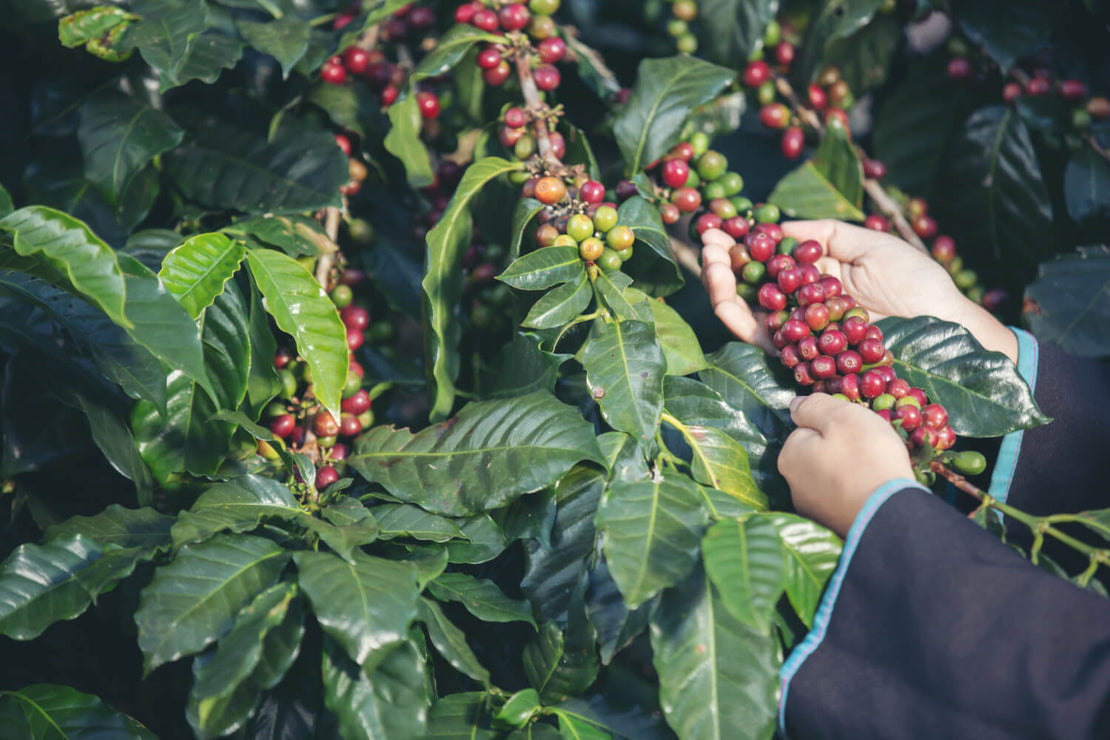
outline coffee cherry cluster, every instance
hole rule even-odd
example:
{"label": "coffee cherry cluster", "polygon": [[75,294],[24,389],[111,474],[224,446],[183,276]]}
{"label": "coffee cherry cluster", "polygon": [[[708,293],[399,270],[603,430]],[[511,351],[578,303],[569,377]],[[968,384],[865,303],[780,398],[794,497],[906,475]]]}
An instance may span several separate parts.
{"label": "coffee cherry cluster", "polygon": [[666,24],[666,33],[675,40],[676,50],[683,54],[694,54],[698,48],[696,30],[692,25],[699,15],[699,9],[696,0],[668,0],[671,5],[671,17]]}
{"label": "coffee cherry cluster", "polygon": [[566,42],[558,35],[558,29],[552,16],[558,9],[561,0],[530,0],[529,4],[498,0],[477,0],[460,5],[455,12],[456,23],[468,24],[487,32],[507,36],[504,44],[486,44],[478,51],[477,62],[486,83],[493,87],[500,86],[512,76],[512,61],[522,48],[529,47],[533,64],[532,75],[538,90],[549,91],[556,89],[561,81],[560,71],[554,65],[565,57],[567,50]]}
{"label": "coffee cherry cluster", "polygon": [[[338,420],[316,402],[312,387],[311,371],[306,363],[296,357],[292,349],[280,348],[273,359],[282,385],[279,398],[268,405],[264,412],[270,431],[295,451],[305,444],[309,429],[314,433],[320,461],[316,474],[316,489],[322,490],[336,481],[343,470],[354,438],[375,423],[369,392],[362,387],[364,370],[353,354],[365,342],[367,330],[371,328],[370,313],[365,307],[354,304],[352,286],[365,281],[365,274],[355,270],[344,271],[339,283],[329,294],[338,309],[347,333],[347,343],[350,350],[348,380],[341,403],[341,416]],[[269,444],[260,441],[259,452],[267,457],[276,456]]]}
{"label": "coffee cherry cluster", "polygon": [[766,327],[785,367],[790,368],[798,385],[867,406],[896,427],[905,440],[916,463],[923,464],[954,445],[957,437],[948,423],[948,414],[942,405],[929,402],[926,392],[895,376],[892,353],[886,348],[881,328],[870,323],[868,311],[845,293],[838,278],[821,274],[815,264],[824,253],[820,243],[812,240],[800,242],[784,236],[778,224],[760,223],[730,250],[731,265],[738,278],[738,295],[767,310]]}
{"label": "coffee cherry cluster", "polygon": [[620,224],[616,202],[605,201],[606,191],[604,185],[580,173],[571,176],[569,186],[564,178],[550,175],[529,179],[521,189],[524,197],[533,197],[548,206],[538,216],[540,224],[534,235],[537,247],[558,246],[576,247],[582,260],[590,264],[595,264],[606,272],[618,270],[631,257],[636,236],[631,226]]}
{"label": "coffee cherry cluster", "polygon": [[[528,128],[536,114],[528,112],[520,106],[506,106],[502,113],[498,135],[499,141],[509,155],[518,160],[527,161],[538,153],[538,141]],[[557,159],[562,159],[566,152],[566,141],[562,134],[552,128],[548,133],[548,138],[551,145],[552,153]],[[548,116],[549,121],[555,120],[554,116]]]}
{"label": "coffee cherry cluster", "polygon": [[367,165],[363,162],[359,153],[354,150],[351,138],[352,134],[346,133],[335,134],[336,143],[348,158],[349,181],[344,185],[340,187],[340,191],[343,195],[350,196],[357,194],[361,189],[363,183],[368,175]]}

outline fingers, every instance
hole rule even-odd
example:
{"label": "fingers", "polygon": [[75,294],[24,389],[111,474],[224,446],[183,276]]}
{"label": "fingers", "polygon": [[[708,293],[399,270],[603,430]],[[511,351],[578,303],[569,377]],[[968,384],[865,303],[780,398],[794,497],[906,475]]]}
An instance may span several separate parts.
{"label": "fingers", "polygon": [[785,236],[793,237],[800,242],[811,239],[818,241],[825,247],[826,255],[842,262],[851,262],[867,253],[873,246],[876,240],[885,237],[877,232],[853,225],[830,219],[785,222],[781,225]]}
{"label": "fingers", "polygon": [[823,434],[835,423],[837,418],[847,413],[852,413],[853,405],[849,402],[824,393],[814,393],[808,396],[799,396],[792,401],[790,409],[792,418],[799,428],[807,428]]}
{"label": "fingers", "polygon": [[709,229],[702,233],[701,237],[704,245],[713,245],[722,247],[728,249],[736,243],[735,239],[722,230],[713,228]]}

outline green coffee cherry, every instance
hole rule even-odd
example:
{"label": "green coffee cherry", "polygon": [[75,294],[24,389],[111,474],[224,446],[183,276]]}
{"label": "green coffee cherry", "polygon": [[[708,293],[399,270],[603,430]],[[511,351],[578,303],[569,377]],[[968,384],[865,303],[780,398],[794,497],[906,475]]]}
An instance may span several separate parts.
{"label": "green coffee cherry", "polygon": [[753,215],[756,221],[760,223],[777,223],[781,217],[780,209],[776,206],[772,204],[765,204],[754,210]]}
{"label": "green coffee cherry", "polygon": [[986,468],[986,459],[981,453],[974,451],[961,451],[951,458],[951,465],[958,471],[966,475],[978,475],[984,472]]}
{"label": "green coffee cherry", "polygon": [[594,222],[590,217],[584,214],[575,214],[568,219],[566,233],[572,237],[579,243],[592,236],[594,232]]}
{"label": "green coffee cherry", "polygon": [[593,221],[598,231],[603,233],[607,232],[617,225],[618,219],[618,211],[610,206],[602,206],[594,213]]}

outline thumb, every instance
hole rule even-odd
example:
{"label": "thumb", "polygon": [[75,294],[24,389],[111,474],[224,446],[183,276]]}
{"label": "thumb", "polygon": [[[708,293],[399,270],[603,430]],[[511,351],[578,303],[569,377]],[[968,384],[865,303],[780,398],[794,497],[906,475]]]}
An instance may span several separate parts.
{"label": "thumb", "polygon": [[823,393],[814,393],[808,396],[800,396],[795,398],[790,407],[792,418],[798,427],[812,429],[823,435],[834,424],[837,417],[845,413],[850,413],[853,407],[851,402],[834,398],[830,395]]}

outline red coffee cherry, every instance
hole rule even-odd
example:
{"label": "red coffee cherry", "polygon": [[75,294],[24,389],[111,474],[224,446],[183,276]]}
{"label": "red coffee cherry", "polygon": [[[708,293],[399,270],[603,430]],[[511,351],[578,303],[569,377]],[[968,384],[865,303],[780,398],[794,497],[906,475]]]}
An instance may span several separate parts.
{"label": "red coffee cherry", "polygon": [[759,60],[748,64],[743,73],[742,80],[744,85],[753,88],[758,87],[770,78],[770,69],[766,62]]}

